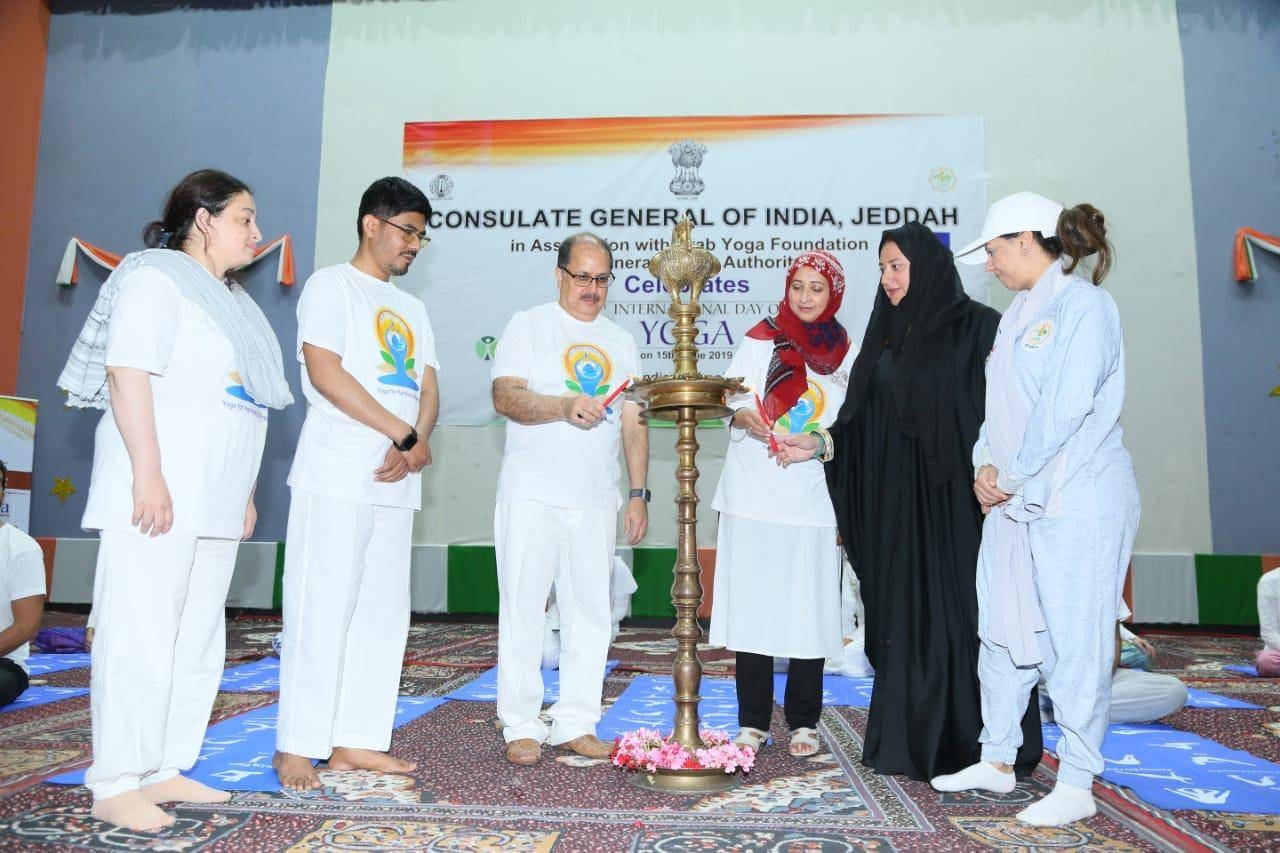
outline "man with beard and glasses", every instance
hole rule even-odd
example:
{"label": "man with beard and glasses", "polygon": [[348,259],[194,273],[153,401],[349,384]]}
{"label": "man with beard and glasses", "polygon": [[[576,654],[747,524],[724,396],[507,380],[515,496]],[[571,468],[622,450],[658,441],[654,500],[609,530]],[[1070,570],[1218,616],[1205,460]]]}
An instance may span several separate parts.
{"label": "man with beard and glasses", "polygon": [[413,771],[416,765],[388,754],[409,622],[410,556],[413,513],[421,507],[421,469],[432,462],[428,443],[439,409],[434,338],[423,301],[392,284],[392,277],[404,275],[430,239],[424,230],[432,208],[422,192],[404,179],[389,177],[375,181],[362,196],[357,219],[358,249],[351,262],[318,270],[308,279],[298,305],[298,345],[307,412],[288,482],[292,490],[284,573],[280,711],[274,766],[284,787],[300,791],[321,787],[312,759],[327,759],[330,770]]}
{"label": "man with beard and glasses", "polygon": [[[504,456],[497,489],[495,532],[499,601],[497,713],[504,728],[507,761],[520,766],[538,762],[544,741],[590,758],[607,758],[611,748],[594,733],[601,714],[601,692],[611,631],[610,580],[613,569],[618,510],[624,505],[619,493],[618,453],[622,448],[630,481],[622,531],[632,546],[647,530],[648,436],[637,404],[618,397],[606,406],[611,391],[638,371],[638,350],[633,337],[602,315],[613,274],[610,246],[597,236],[582,232],[560,244],[555,273],[559,299],[516,313],[501,336],[492,371],[493,408],[508,419]],[[560,623],[560,699],[549,709],[550,729],[540,719],[544,688],[540,668],[546,602],[554,583]]]}

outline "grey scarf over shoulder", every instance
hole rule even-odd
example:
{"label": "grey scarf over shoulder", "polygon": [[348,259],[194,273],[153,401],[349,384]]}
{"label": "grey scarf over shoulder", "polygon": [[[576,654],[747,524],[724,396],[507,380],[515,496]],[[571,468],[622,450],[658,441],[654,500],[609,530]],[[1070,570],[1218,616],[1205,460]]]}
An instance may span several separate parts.
{"label": "grey scarf over shoulder", "polygon": [[196,260],[184,252],[166,249],[150,249],[126,255],[104,283],[56,384],[68,394],[67,406],[106,409],[110,403],[106,377],[106,341],[111,312],[122,281],[135,270],[148,267],[156,268],[174,281],[183,295],[205,312],[233,347],[236,368],[247,392],[255,401],[270,408],[281,409],[294,401],[284,376],[281,350],[277,339],[261,309],[238,284],[219,282]]}

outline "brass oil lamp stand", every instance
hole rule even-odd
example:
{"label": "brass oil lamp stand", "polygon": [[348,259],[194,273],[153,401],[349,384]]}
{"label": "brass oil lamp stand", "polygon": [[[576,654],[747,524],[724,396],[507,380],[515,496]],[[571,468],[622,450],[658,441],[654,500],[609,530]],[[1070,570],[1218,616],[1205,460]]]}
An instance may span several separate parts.
{"label": "brass oil lamp stand", "polygon": [[[721,264],[708,250],[691,244],[692,223],[684,216],[674,227],[671,245],[654,255],[648,265],[649,272],[661,281],[672,299],[668,313],[674,322],[674,374],[646,377],[636,381],[632,395],[644,405],[641,417],[677,423],[677,499],[678,545],[671,599],[677,614],[672,634],[678,642],[673,665],[675,724],[672,739],[691,751],[706,748],[700,736],[698,709],[702,667],[696,650],[703,633],[696,617],[703,598],[696,532],[698,497],[695,486],[699,476],[695,458],[699,447],[696,435],[698,421],[729,417],[733,412],[726,404],[727,397],[745,391],[739,379],[701,375],[697,369],[696,320],[701,312],[698,300],[708,280],[720,270]],[[740,773],[727,773],[720,769],[686,769],[636,773],[631,777],[636,785],[647,789],[683,793],[708,793],[730,789],[740,784]],[[689,294],[687,303],[680,297]]]}

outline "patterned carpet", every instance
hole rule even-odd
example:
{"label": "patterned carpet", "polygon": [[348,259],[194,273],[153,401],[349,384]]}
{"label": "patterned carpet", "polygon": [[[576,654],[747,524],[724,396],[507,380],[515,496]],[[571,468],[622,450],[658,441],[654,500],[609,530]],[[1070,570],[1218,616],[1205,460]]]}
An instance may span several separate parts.
{"label": "patterned carpet", "polygon": [[[1280,818],[1186,810],[1173,812],[1146,807],[1125,789],[1099,785],[1100,815],[1060,830],[1023,827],[1012,818],[1022,804],[1053,786],[1052,761],[1011,796],[939,795],[920,782],[872,774],[858,762],[866,712],[852,708],[826,709],[819,727],[827,750],[811,760],[794,759],[778,748],[766,749],[744,784],[729,792],[704,796],[654,794],[630,785],[626,775],[606,764],[547,749],[538,766],[518,769],[504,762],[492,704],[451,701],[396,731],[394,751],[420,763],[413,775],[387,777],[363,773],[324,773],[325,789],[305,795],[240,793],[220,807],[181,807],[176,827],[154,836],[113,830],[89,817],[86,790],[42,784],[44,778],[87,761],[89,742],[87,696],[0,715],[0,850],[341,851],[682,851],[1187,850],[1280,850]],[[1280,763],[1280,684],[1221,670],[1222,664],[1246,662],[1254,642],[1243,638],[1147,634],[1160,649],[1159,666],[1196,686],[1261,705],[1266,711],[1182,710],[1164,722]],[[420,622],[412,630],[401,689],[408,695],[443,695],[493,665],[496,649],[493,625]],[[620,694],[637,672],[662,672],[675,644],[660,630],[628,629],[610,652],[623,662],[605,683],[606,702]],[[267,654],[279,621],[254,615],[229,624],[228,663],[252,660]],[[224,718],[275,701],[274,694],[220,694],[214,718]],[[87,669],[50,674],[42,680],[53,686],[88,686]],[[721,651],[704,653],[709,673],[728,674],[731,656]],[[73,624],[84,617],[53,613],[47,624]],[[785,725],[777,715],[773,735],[785,743]]]}

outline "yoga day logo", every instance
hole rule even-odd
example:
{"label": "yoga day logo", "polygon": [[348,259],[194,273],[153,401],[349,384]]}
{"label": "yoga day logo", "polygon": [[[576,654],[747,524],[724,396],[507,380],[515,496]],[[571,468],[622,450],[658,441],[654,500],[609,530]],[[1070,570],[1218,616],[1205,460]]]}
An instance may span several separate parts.
{"label": "yoga day logo", "polygon": [[225,388],[225,392],[232,397],[249,403],[259,408],[267,408],[262,404],[258,403],[246,390],[238,372],[233,371],[227,374],[228,378],[232,384]]}
{"label": "yoga day logo", "polygon": [[775,425],[775,430],[795,434],[811,432],[817,429],[822,414],[825,409],[825,394],[820,386],[811,379],[807,379],[807,391],[801,396],[789,411],[780,417]]}
{"label": "yoga day logo", "polygon": [[578,343],[570,345],[565,351],[564,360],[567,376],[565,383],[568,390],[591,397],[606,396],[610,391],[611,363],[604,351],[591,344]]}
{"label": "yoga day logo", "polygon": [[415,367],[413,333],[407,322],[391,308],[379,308],[375,316],[375,334],[380,347],[380,355],[383,363],[379,367],[386,375],[378,377],[378,381],[383,384],[419,391]]}

